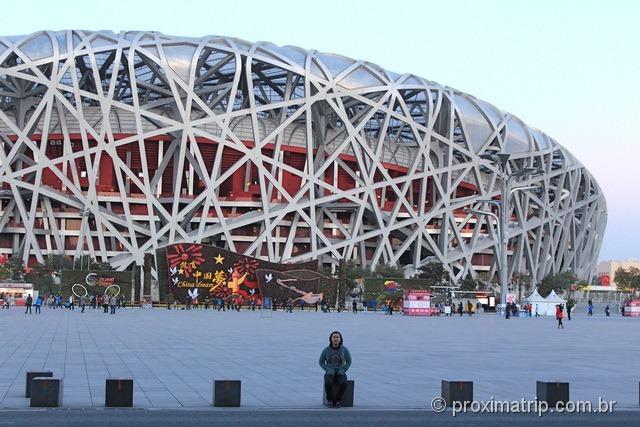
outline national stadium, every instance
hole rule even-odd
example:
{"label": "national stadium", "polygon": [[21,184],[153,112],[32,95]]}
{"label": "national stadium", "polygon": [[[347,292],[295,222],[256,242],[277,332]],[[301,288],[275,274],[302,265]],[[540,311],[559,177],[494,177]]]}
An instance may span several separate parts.
{"label": "national stadium", "polygon": [[495,248],[500,245],[499,210],[506,206],[504,216],[509,273],[528,272],[535,283],[547,275],[570,270],[585,280],[592,277],[606,225],[606,203],[600,187],[586,168],[551,137],[485,101],[413,74],[391,72],[369,62],[295,47],[216,36],[193,38],[168,36],[155,32],[122,32],[70,30],[0,38],[0,254],[22,257],[25,262],[42,262],[48,254],[87,255],[123,271],[144,264],[144,256],[172,243],[197,242],[279,263],[313,261],[328,265],[350,260],[372,269],[381,264],[407,267],[407,273],[435,260],[443,263],[453,281],[482,272],[495,274],[500,267]]}

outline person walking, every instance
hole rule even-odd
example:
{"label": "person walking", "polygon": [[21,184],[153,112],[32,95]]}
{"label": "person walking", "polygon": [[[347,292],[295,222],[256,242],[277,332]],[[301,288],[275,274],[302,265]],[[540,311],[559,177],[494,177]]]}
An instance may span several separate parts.
{"label": "person walking", "polygon": [[74,299],[73,295],[70,295],[68,301],[69,305],[69,309],[74,310],[75,310]]}
{"label": "person walking", "polygon": [[101,303],[103,307],[103,312],[104,314],[108,314],[109,310],[109,296],[106,294],[104,294],[101,298]]}
{"label": "person walking", "polygon": [[38,296],[35,302],[35,310],[36,314],[41,314],[41,306],[43,305],[43,301],[41,297],[39,296]]}
{"label": "person walking", "polygon": [[588,301],[588,316],[593,316],[593,302],[590,298]]}
{"label": "person walking", "polygon": [[336,408],[340,408],[343,395],[347,385],[347,377],[346,373],[352,362],[351,356],[348,350],[344,345],[343,338],[339,331],[335,331],[330,334],[329,341],[329,346],[325,347],[321,353],[319,360],[319,365],[324,371],[324,382],[325,390],[328,406]]}
{"label": "person walking", "polygon": [[357,314],[358,311],[357,304],[356,300],[353,300],[352,303],[352,312],[355,314]]}
{"label": "person walking", "polygon": [[562,324],[563,314],[562,305],[558,304],[556,307],[556,319],[558,320],[558,324],[557,328],[561,328],[564,329],[563,322]]}
{"label": "person walking", "polygon": [[79,305],[81,309],[81,313],[85,313],[84,312],[86,305],[86,296],[80,296],[79,299]]}
{"label": "person walking", "polygon": [[608,303],[605,308],[605,313],[606,317],[610,317],[610,307]]}
{"label": "person walking", "polygon": [[26,311],[25,309],[25,313],[26,315],[28,311],[29,314],[32,314],[32,309],[33,299],[31,295],[28,295],[28,296],[25,303]]}
{"label": "person walking", "polygon": [[567,317],[568,320],[571,320],[571,313],[573,306],[573,304],[572,303],[568,301],[566,305]]}
{"label": "person walking", "polygon": [[458,309],[457,309],[460,317],[461,316],[463,315],[463,306],[461,300],[458,305]]}
{"label": "person walking", "polygon": [[111,296],[109,299],[109,304],[111,311],[110,309],[110,314],[115,314],[116,312],[117,300],[116,296]]}
{"label": "person walking", "polygon": [[291,298],[288,298],[286,302],[287,310],[288,313],[292,313],[293,303]]}
{"label": "person walking", "polygon": [[467,303],[467,307],[468,315],[471,316],[472,316],[473,312],[473,305],[469,299]]}

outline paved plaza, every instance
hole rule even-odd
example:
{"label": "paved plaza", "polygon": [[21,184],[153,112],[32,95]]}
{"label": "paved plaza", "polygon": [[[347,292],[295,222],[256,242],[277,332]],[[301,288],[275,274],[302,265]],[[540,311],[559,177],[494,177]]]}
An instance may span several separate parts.
{"label": "paved plaza", "polygon": [[354,361],[347,375],[355,381],[355,406],[363,408],[428,409],[432,399],[440,394],[440,379],[474,381],[475,400],[506,400],[535,399],[535,380],[561,380],[571,382],[571,400],[615,400],[617,409],[638,409],[638,382],[640,378],[640,319],[577,315],[559,331],[553,318],[519,318],[507,320],[491,315],[426,318],[374,313],[269,312],[267,317],[258,311],[220,312],[208,310],[120,309],[116,315],[103,314],[101,310],[43,309],[41,315],[25,315],[22,308],[0,310],[2,341],[0,348],[0,408],[27,408],[30,401],[24,397],[25,371],[47,369],[64,378],[64,406],[74,408],[104,406],[105,379],[109,377],[129,377],[134,379],[134,406],[139,408],[196,409],[211,406],[212,379],[242,379],[242,406],[251,409],[277,408],[310,409],[321,407],[322,373],[317,360],[333,329],[341,330]]}

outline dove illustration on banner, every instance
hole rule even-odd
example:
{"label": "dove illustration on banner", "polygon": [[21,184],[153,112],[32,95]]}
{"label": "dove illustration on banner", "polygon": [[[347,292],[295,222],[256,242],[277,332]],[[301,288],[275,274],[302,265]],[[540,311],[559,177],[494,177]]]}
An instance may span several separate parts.
{"label": "dove illustration on banner", "polygon": [[266,282],[269,283],[273,278],[273,274],[271,273],[267,274],[266,273],[265,278]]}
{"label": "dove illustration on banner", "polygon": [[175,275],[177,272],[177,267],[172,267],[171,269],[170,267],[170,271],[171,275]]}
{"label": "dove illustration on banner", "polygon": [[176,278],[172,278],[173,283],[176,284],[177,284],[179,280],[176,276]]}

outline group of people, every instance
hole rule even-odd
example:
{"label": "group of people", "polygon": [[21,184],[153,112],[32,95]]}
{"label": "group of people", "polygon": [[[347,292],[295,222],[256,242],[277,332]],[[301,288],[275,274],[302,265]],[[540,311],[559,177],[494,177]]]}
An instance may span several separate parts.
{"label": "group of people", "polygon": [[435,305],[436,311],[436,315],[440,315],[443,314],[450,317],[457,313],[460,317],[466,312],[470,316],[475,313],[480,313],[482,309],[482,304],[478,301],[475,305],[468,299],[465,305],[460,300],[457,305],[453,302],[442,303],[438,303]]}
{"label": "group of people", "polygon": [[[41,308],[44,304],[49,308],[54,309],[63,307],[69,310],[75,310],[76,301],[74,295],[64,298],[58,294],[51,294],[43,299],[40,295],[35,299],[29,294],[25,301],[25,314],[32,314],[32,306],[37,314],[41,313]],[[104,313],[116,314],[116,308],[124,308],[126,304],[126,299],[121,296],[117,297],[112,295],[105,294],[101,296],[84,296],[78,297],[78,305],[83,314],[87,305],[95,310],[99,306],[103,307]]]}
{"label": "group of people", "polygon": [[519,313],[519,309],[516,303],[514,302],[509,302],[506,304],[505,311],[505,316],[508,320],[511,317],[518,317]]}
{"label": "group of people", "polygon": [[[188,310],[203,309],[207,310],[211,308],[218,311],[240,311],[243,306],[249,311],[254,311],[257,309],[269,309],[276,311],[280,308],[284,311],[293,312],[294,302],[292,298],[280,302],[275,299],[272,300],[270,307],[263,307],[263,298],[255,298],[245,299],[241,296],[237,296],[226,298],[218,297],[211,299],[206,297],[202,303],[196,298],[188,296],[186,300],[184,309]],[[306,304],[302,300],[299,305],[301,311],[304,311]],[[174,300],[173,307],[177,309],[177,301]],[[169,303],[167,308],[172,308]],[[317,312],[317,303],[316,305],[316,310]]]}
{"label": "group of people", "polygon": [[15,305],[15,299],[13,295],[1,293],[0,296],[1,301],[2,299],[2,309],[9,309],[11,305]]}
{"label": "group of people", "polygon": [[42,298],[39,296],[36,298],[35,303],[32,296],[28,294],[25,304],[25,314],[32,314],[32,306],[35,306],[35,310],[36,314],[40,314],[41,312],[41,307],[43,304]]}

